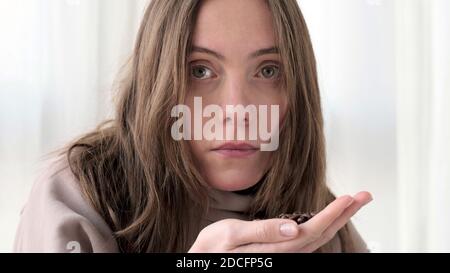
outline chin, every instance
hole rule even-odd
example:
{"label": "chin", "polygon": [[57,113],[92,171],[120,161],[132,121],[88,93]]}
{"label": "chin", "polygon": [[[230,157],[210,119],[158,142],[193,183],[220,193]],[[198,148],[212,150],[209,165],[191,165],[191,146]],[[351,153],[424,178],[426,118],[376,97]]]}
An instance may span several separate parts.
{"label": "chin", "polygon": [[242,175],[233,175],[217,177],[209,177],[208,184],[215,189],[225,191],[238,191],[247,189],[257,184],[261,177],[253,177],[255,176],[249,177],[244,174]]}

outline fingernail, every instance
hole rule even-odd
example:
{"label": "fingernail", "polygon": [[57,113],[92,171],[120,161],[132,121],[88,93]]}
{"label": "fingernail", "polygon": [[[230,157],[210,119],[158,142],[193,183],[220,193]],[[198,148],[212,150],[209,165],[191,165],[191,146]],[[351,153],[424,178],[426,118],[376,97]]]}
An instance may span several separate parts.
{"label": "fingernail", "polygon": [[280,233],[284,236],[291,237],[296,235],[298,231],[298,226],[292,223],[285,223],[280,226]]}
{"label": "fingernail", "polygon": [[369,199],[363,204],[366,205],[372,201],[373,201],[373,199],[371,195],[370,199]]}

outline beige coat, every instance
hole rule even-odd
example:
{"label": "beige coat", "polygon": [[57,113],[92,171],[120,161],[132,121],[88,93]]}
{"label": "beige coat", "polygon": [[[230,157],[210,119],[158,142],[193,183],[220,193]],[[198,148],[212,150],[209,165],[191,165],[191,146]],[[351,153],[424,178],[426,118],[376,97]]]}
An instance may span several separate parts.
{"label": "beige coat", "polygon": [[[21,218],[15,239],[14,252],[118,252],[119,250],[112,231],[102,218],[88,203],[83,197],[78,184],[70,169],[60,163],[50,162],[35,182],[28,200],[21,213]],[[202,220],[202,227],[219,220],[228,218],[247,219],[243,213],[250,204],[251,197],[230,192],[214,191],[211,196],[214,196],[211,210],[207,217]],[[362,253],[367,250],[364,242],[353,227],[352,232],[358,244],[358,248]],[[337,237],[333,240],[334,252],[340,252],[341,248]],[[197,233],[192,235],[196,237]]]}

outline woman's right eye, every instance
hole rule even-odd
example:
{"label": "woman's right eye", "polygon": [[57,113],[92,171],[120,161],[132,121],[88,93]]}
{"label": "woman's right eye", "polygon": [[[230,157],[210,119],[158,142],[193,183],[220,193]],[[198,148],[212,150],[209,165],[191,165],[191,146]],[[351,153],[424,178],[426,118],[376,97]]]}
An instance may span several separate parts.
{"label": "woman's right eye", "polygon": [[196,65],[191,67],[191,76],[197,79],[201,80],[213,78],[215,76],[212,70],[202,65]]}

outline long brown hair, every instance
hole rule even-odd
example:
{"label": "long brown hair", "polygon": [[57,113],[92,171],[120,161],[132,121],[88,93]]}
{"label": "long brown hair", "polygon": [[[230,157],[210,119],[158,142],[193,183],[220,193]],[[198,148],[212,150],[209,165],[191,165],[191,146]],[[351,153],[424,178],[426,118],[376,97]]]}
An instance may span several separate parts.
{"label": "long brown hair", "polygon": [[[173,123],[170,113],[173,106],[184,102],[188,77],[186,60],[190,49],[191,37],[201,0],[152,0],[146,11],[139,30],[133,54],[125,71],[125,77],[118,91],[116,116],[92,132],[71,143],[65,151],[71,170],[79,181],[83,194],[113,230],[121,252],[186,252],[193,242],[190,233],[198,227],[193,219],[197,219],[206,213],[208,206],[207,184],[193,165],[191,155],[186,143],[174,141],[170,134],[170,127]],[[273,156],[273,165],[260,183],[249,212],[250,218],[269,218],[289,211],[319,211],[334,198],[325,184],[325,148],[321,104],[313,50],[305,21],[295,0],[265,0],[273,15],[275,31],[283,65],[284,83],[289,102],[287,115],[281,131],[280,146]],[[347,229],[339,230],[339,237],[344,251],[352,251],[352,243]],[[318,251],[328,251],[326,245]]]}

